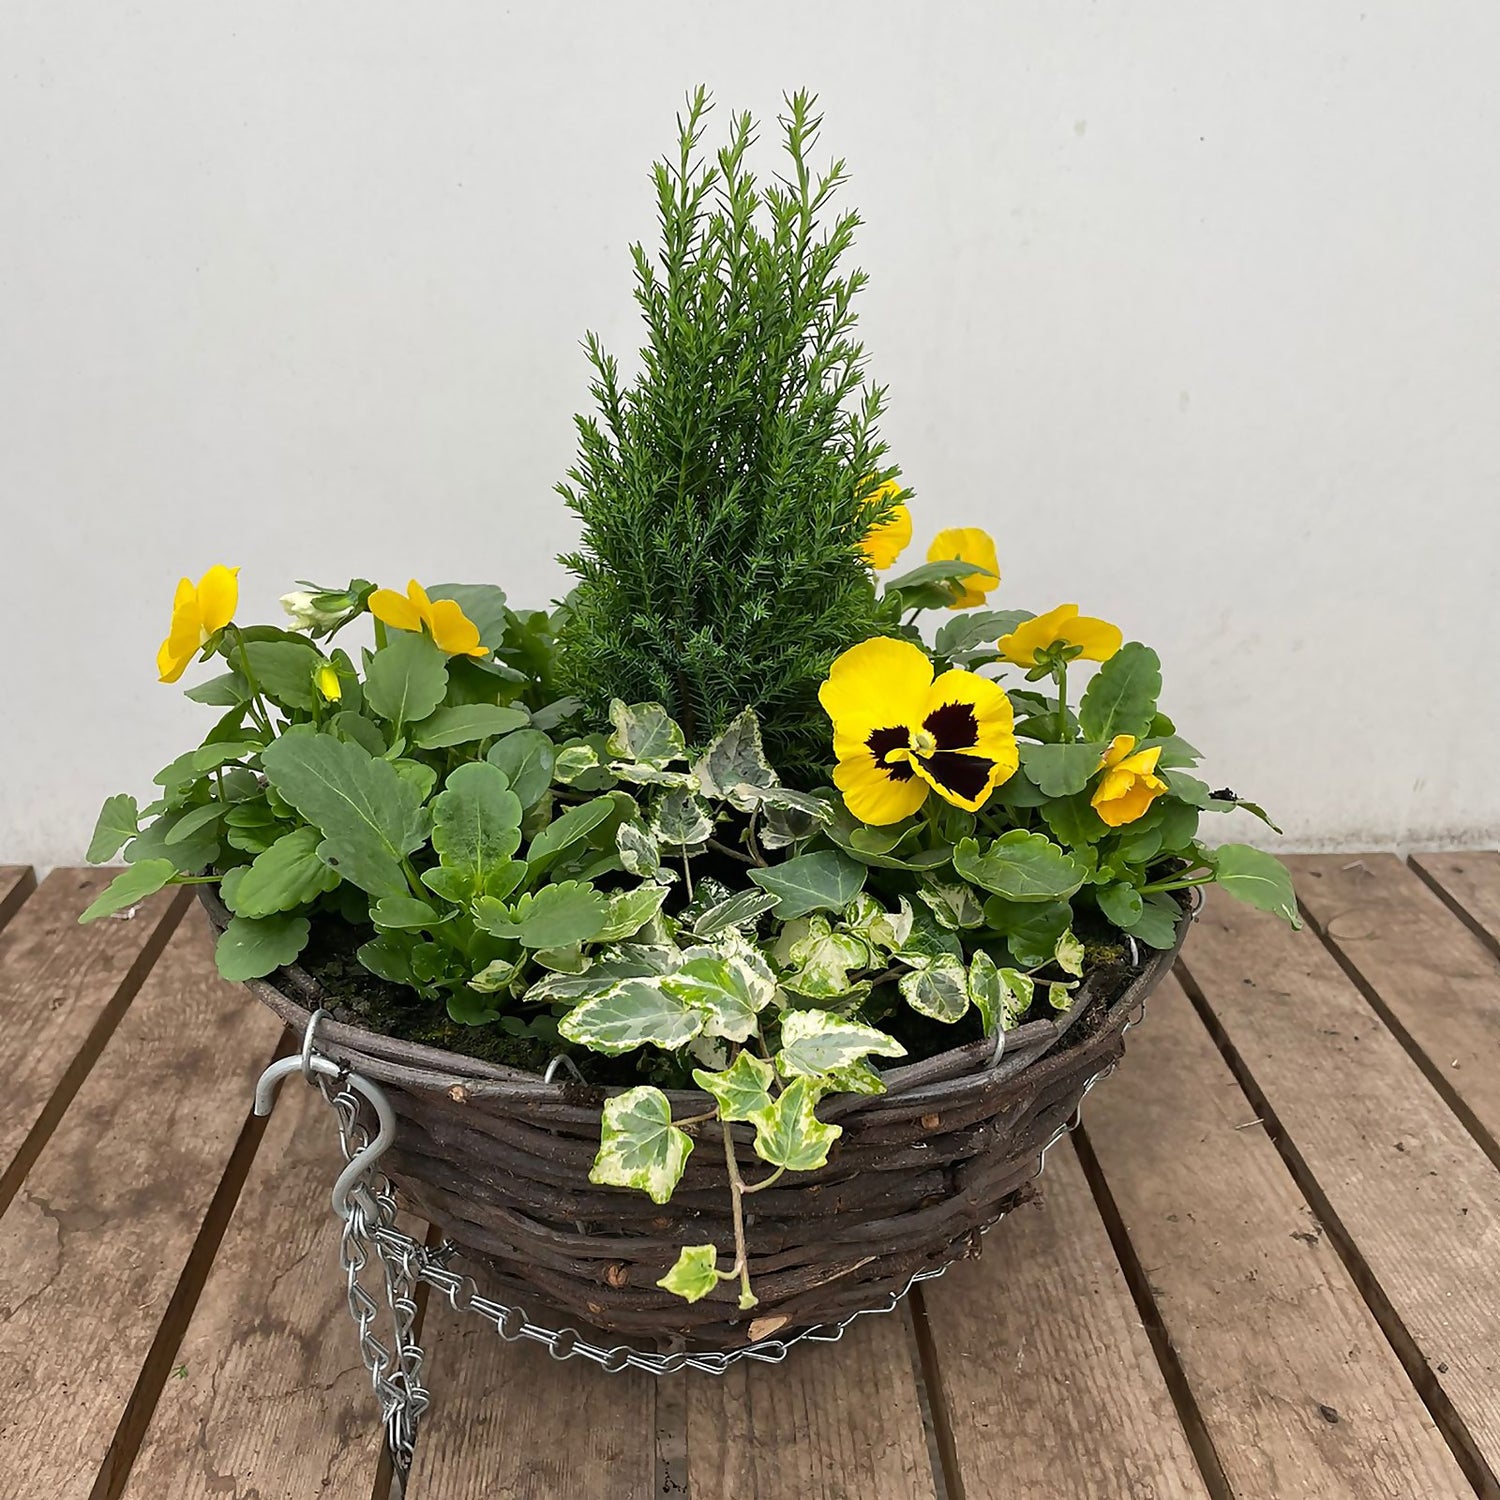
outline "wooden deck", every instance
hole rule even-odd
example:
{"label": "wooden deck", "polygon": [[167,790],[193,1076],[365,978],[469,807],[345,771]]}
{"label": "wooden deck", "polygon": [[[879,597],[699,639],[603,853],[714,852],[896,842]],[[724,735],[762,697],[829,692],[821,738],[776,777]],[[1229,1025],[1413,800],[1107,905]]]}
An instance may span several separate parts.
{"label": "wooden deck", "polygon": [[[1051,1152],[1040,1198],[991,1232],[984,1256],[919,1289],[901,1314],[860,1320],[841,1344],[799,1348],[781,1368],[737,1366],[726,1378],[615,1376],[503,1341],[434,1298],[422,1311],[433,1407],[420,1435],[409,1500],[625,1500],[662,1494],[704,1500],[1260,1500],[1420,1500],[1500,1494],[1500,853],[1302,857],[1292,862],[1311,930],[1302,935],[1213,896],[1118,1074],[1089,1097],[1083,1126]],[[388,1499],[378,1426],[344,1302],[327,1194],[337,1159],[326,1105],[294,1078],[268,1124],[249,1115],[251,1083],[284,1041],[270,1015],[215,977],[201,913],[167,892],[123,918],[80,929],[73,919],[107,878],[96,872],[0,872],[0,1500]]]}

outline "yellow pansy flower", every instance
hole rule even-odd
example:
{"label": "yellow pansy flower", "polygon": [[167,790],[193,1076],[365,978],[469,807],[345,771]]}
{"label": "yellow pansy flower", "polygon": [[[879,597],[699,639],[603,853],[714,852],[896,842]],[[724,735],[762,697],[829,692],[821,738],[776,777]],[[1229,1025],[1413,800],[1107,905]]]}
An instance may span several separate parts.
{"label": "yellow pansy flower", "polygon": [[878,636],[852,647],[837,657],[818,695],[833,724],[837,766],[833,778],[852,814],[866,824],[892,824],[917,811],[931,789],[963,810],[976,811],[995,788],[1016,771],[1019,761],[1010,702],[997,683],[964,670],[949,670],[936,678],[926,653],[911,643]]}
{"label": "yellow pansy flower", "polygon": [[1116,736],[1102,756],[1100,767],[1104,774],[1091,800],[1091,805],[1105,823],[1114,828],[1133,822],[1144,814],[1156,798],[1169,790],[1168,784],[1154,773],[1162,750],[1160,745],[1135,753],[1136,738],[1129,735]]}
{"label": "yellow pansy flower", "polygon": [[237,569],[215,564],[202,576],[196,586],[186,576],[180,580],[174,596],[169,634],[159,648],[157,659],[160,682],[176,682],[193,657],[214,634],[230,623],[238,601]]}
{"label": "yellow pansy flower", "polygon": [[481,643],[478,627],[466,616],[456,602],[449,600],[432,601],[415,579],[409,581],[407,594],[403,596],[391,589],[379,589],[370,595],[368,606],[374,617],[392,628],[407,631],[420,631],[425,628],[436,645],[448,655],[488,656],[489,652]]}
{"label": "yellow pansy flower", "polygon": [[317,691],[325,702],[336,703],[342,699],[342,689],[338,671],[332,662],[322,661],[314,671],[314,683]]}
{"label": "yellow pansy flower", "polygon": [[[871,567],[878,571],[889,569],[912,539],[913,528],[910,513],[904,503],[898,503],[890,512],[885,520],[874,526],[866,533],[860,546]],[[887,480],[869,497],[866,503],[872,505],[900,493],[902,487],[896,480]]]}
{"label": "yellow pansy flower", "polygon": [[949,528],[939,532],[929,547],[927,557],[928,562],[960,560],[984,569],[988,573],[976,573],[950,580],[961,592],[949,606],[953,610],[983,605],[987,596],[1000,582],[996,545],[987,532],[979,528]]}
{"label": "yellow pansy flower", "polygon": [[1100,619],[1080,616],[1077,604],[1062,604],[1045,614],[1024,622],[998,642],[997,649],[1002,658],[1015,664],[1028,667],[1035,666],[1039,654],[1060,643],[1081,648],[1076,654],[1087,660],[1102,662],[1112,657],[1121,647],[1123,639],[1120,629]]}

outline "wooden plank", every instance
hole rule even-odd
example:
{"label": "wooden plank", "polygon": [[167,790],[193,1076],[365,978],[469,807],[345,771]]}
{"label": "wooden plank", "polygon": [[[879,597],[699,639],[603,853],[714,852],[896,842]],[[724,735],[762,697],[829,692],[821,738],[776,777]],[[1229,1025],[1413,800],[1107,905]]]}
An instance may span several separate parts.
{"label": "wooden plank", "polygon": [[338,1251],[340,1234],[328,1202],[329,1189],[342,1164],[332,1114],[320,1094],[296,1077],[287,1080],[173,1366],[125,1490],[126,1500],[202,1500],[221,1495],[370,1496],[382,1447],[379,1414],[349,1315]]}
{"label": "wooden plank", "polygon": [[1119,1500],[1120,1495],[1151,1496],[1155,1500],[1206,1500],[1207,1493],[1165,1382],[1075,1154],[1067,1143],[1059,1143],[1048,1156],[1040,1200],[1023,1206],[987,1234],[982,1257],[954,1267],[940,1280],[921,1288],[930,1328],[940,1419],[945,1415],[966,1500]]}
{"label": "wooden plank", "polygon": [[691,1376],[687,1386],[687,1469],[690,1500],[925,1500],[936,1493],[923,1424],[911,1349],[902,1318],[894,1313],[860,1318],[838,1343],[798,1346],[781,1365],[737,1364],[722,1376]]}
{"label": "wooden plank", "polygon": [[1411,855],[1410,864],[1435,892],[1495,953],[1500,953],[1500,851],[1469,851],[1462,852]]}
{"label": "wooden plank", "polygon": [[1484,1141],[1491,1158],[1500,1159],[1500,963],[1409,867],[1391,854],[1301,856],[1291,860],[1300,900],[1330,948],[1361,984],[1368,1000],[1411,1049],[1425,1059],[1428,1076]]}
{"label": "wooden plank", "polygon": [[3,928],[37,886],[34,872],[30,866],[0,866],[0,928]]}
{"label": "wooden plank", "polygon": [[539,1500],[607,1496],[611,1500],[646,1500],[656,1494],[654,1382],[636,1372],[609,1374],[580,1359],[555,1361],[539,1344],[505,1343],[493,1326],[472,1313],[456,1313],[439,1294],[429,1298],[423,1336],[432,1406],[419,1431],[415,1462],[407,1487],[407,1500],[495,1500],[535,1496]]}
{"label": "wooden plank", "polygon": [[[246,1122],[250,1085],[280,1036],[280,1023],[241,991],[217,980],[205,920],[196,911],[178,930],[0,1222],[0,1442],[13,1494],[60,1500],[89,1496],[102,1469],[101,1495],[109,1495],[133,1445],[126,1413],[138,1383],[151,1384],[150,1356],[163,1374],[188,1312],[176,1291]],[[178,1314],[176,1331],[158,1340],[158,1327]]]}
{"label": "wooden plank", "polygon": [[1232,1494],[1283,1500],[1401,1500],[1472,1495],[1462,1473],[1344,1268],[1178,983],[1168,979],[1153,997],[1119,1074],[1090,1098],[1085,1127],[1087,1143],[1103,1171],[1111,1196]]}
{"label": "wooden plank", "polygon": [[78,914],[114,876],[112,871],[54,870],[0,932],[0,1075],[5,1081],[0,1103],[0,1211],[52,1129],[166,943],[189,897],[186,891],[163,892],[138,906],[132,918],[108,919],[80,928]]}
{"label": "wooden plank", "polygon": [[1414,1366],[1436,1414],[1471,1467],[1500,1470],[1500,1174],[1323,946],[1213,892],[1187,951],[1187,968],[1243,1076],[1249,1078],[1258,1109],[1268,1110],[1324,1222],[1348,1244],[1365,1272],[1361,1280],[1411,1370]]}

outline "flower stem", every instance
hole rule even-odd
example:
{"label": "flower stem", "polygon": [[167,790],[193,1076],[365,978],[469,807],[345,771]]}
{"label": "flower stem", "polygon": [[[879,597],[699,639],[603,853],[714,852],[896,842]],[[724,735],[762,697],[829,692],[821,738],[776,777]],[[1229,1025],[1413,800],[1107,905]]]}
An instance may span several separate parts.
{"label": "flower stem", "polygon": [[239,664],[241,672],[251,693],[251,708],[259,722],[259,726],[270,736],[274,734],[268,709],[249,663],[247,645],[242,631],[238,625],[231,625],[239,653]]}
{"label": "flower stem", "polygon": [[1167,892],[1194,887],[1213,882],[1216,877],[1216,873],[1211,871],[1195,877],[1166,881],[1149,884],[1139,887],[1141,894],[1160,892]]}
{"label": "flower stem", "polygon": [[1058,693],[1058,742],[1066,744],[1072,742],[1072,736],[1069,730],[1067,698],[1067,660],[1058,660],[1055,676]]}

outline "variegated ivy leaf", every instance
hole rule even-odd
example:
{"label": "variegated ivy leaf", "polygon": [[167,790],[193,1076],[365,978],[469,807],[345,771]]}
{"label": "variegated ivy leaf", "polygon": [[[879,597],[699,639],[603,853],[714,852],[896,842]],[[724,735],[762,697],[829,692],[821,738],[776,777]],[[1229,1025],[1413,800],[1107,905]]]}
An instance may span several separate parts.
{"label": "variegated ivy leaf", "polygon": [[815,795],[777,785],[759,786],[747,783],[741,783],[730,790],[729,799],[733,805],[742,810],[758,805],[767,808],[776,808],[796,811],[814,820],[815,825],[822,825],[832,820],[833,810],[830,804]]}
{"label": "variegated ivy leaf", "polygon": [[757,1015],[775,995],[776,983],[768,968],[757,958],[701,952],[689,958],[676,973],[665,977],[659,982],[664,992],[703,1012],[705,1033],[744,1043],[757,1028]]}
{"label": "variegated ivy leaf", "polygon": [[718,1253],[713,1244],[682,1247],[676,1262],[666,1275],[656,1282],[657,1286],[691,1303],[699,1300],[714,1290],[721,1280],[716,1268]]}
{"label": "variegated ivy leaf", "polygon": [[777,897],[768,892],[756,889],[738,892],[705,908],[693,921],[692,930],[696,936],[707,938],[728,930],[748,925],[777,904]]}
{"label": "variegated ivy leaf", "polygon": [[811,1171],[826,1165],[829,1150],[842,1133],[841,1127],[818,1121],[814,1109],[821,1092],[819,1082],[807,1076],[796,1076],[769,1108],[756,1116],[754,1149],[761,1158],[772,1165],[794,1171]]}
{"label": "variegated ivy leaf", "polygon": [[566,785],[570,785],[589,772],[600,768],[602,763],[597,752],[589,744],[576,744],[565,747],[557,752],[553,765],[553,776],[555,780]]}
{"label": "variegated ivy leaf", "polygon": [[961,1018],[967,1010],[970,1002],[967,973],[960,959],[945,954],[902,976],[899,982],[901,992],[913,1009],[938,1021],[953,1022]]}
{"label": "variegated ivy leaf", "polygon": [[763,849],[772,850],[788,847],[809,837],[832,815],[832,808],[825,803],[827,810],[826,818],[805,810],[790,807],[766,806],[756,833]]}
{"label": "variegated ivy leaf", "polygon": [[772,1105],[773,1099],[770,1091],[775,1075],[772,1065],[747,1051],[741,1051],[728,1069],[721,1071],[693,1070],[693,1081],[717,1100],[719,1118],[727,1122],[752,1120]]}
{"label": "variegated ivy leaf", "polygon": [[660,849],[655,839],[636,822],[623,822],[616,831],[616,845],[623,867],[630,873],[647,878],[654,878],[661,865]]}
{"label": "variegated ivy leaf", "polygon": [[903,896],[896,911],[888,911],[869,892],[862,892],[845,911],[844,924],[848,929],[864,939],[872,946],[893,952],[904,947],[909,939],[913,924],[913,912],[909,901]]}
{"label": "variegated ivy leaf", "polygon": [[835,1069],[825,1075],[826,1092],[831,1093],[850,1093],[868,1095],[880,1094],[886,1092],[886,1085],[880,1074],[864,1059],[846,1067]]}
{"label": "variegated ivy leaf", "polygon": [[1058,966],[1066,973],[1076,977],[1082,977],[1085,953],[1084,946],[1069,927],[1057,941],[1054,952],[1054,959]]}
{"label": "variegated ivy leaf", "polygon": [[632,936],[653,919],[660,910],[668,892],[668,887],[654,883],[648,883],[637,887],[609,895],[604,928],[596,936],[594,940],[602,943],[615,942]]}
{"label": "variegated ivy leaf", "polygon": [[1050,1007],[1058,1012],[1066,1012],[1071,1008],[1073,1001],[1071,986],[1062,982],[1050,982],[1047,988],[1047,996]]}
{"label": "variegated ivy leaf", "polygon": [[665,1095],[654,1087],[638,1086],[607,1100],[603,1108],[601,1144],[588,1178],[596,1184],[634,1188],[643,1191],[657,1204],[668,1202],[680,1178],[694,1145],[687,1133],[671,1124],[670,1105]]}
{"label": "variegated ivy leaf", "polygon": [[617,778],[639,785],[657,785],[680,789],[697,790],[699,785],[697,778],[688,772],[668,769],[645,763],[611,761],[609,769]]}
{"label": "variegated ivy leaf", "polygon": [[918,895],[942,926],[950,930],[955,930],[983,926],[985,918],[983,902],[971,887],[963,883],[942,883],[928,880],[919,887]]}
{"label": "variegated ivy leaf", "polygon": [[1034,997],[1035,983],[1029,975],[1010,967],[1001,967],[998,972],[1000,979],[1006,993],[1004,1026],[1006,1030],[1014,1027],[1031,1007]]}
{"label": "variegated ivy leaf", "polygon": [[495,959],[468,980],[469,987],[480,993],[495,993],[507,987],[516,974],[519,965],[513,961],[502,959]]}
{"label": "variegated ivy leaf", "polygon": [[707,805],[694,793],[680,789],[666,791],[656,802],[651,824],[651,836],[661,845],[676,849],[689,849],[703,844],[713,833],[714,821]]}
{"label": "variegated ivy leaf", "polygon": [[820,1010],[790,1010],[783,1014],[781,1026],[781,1048],[776,1062],[783,1076],[817,1078],[873,1055],[897,1057],[905,1055],[906,1050],[898,1041],[875,1028],[842,1019]]}
{"label": "variegated ivy leaf", "polygon": [[868,968],[872,961],[871,949],[861,938],[833,928],[828,918],[816,915],[789,924],[778,947],[778,954],[789,970],[782,978],[783,986],[794,993],[817,999],[830,999],[848,995],[857,988],[848,971]]}
{"label": "variegated ivy leaf", "polygon": [[969,996],[980,1013],[985,1036],[992,1035],[1003,1023],[1006,1012],[1007,989],[999,977],[998,967],[988,953],[981,949],[973,954],[968,973]]}
{"label": "variegated ivy leaf", "polygon": [[756,789],[775,787],[780,779],[764,755],[758,720],[752,709],[747,708],[741,712],[707,748],[693,766],[693,773],[702,792],[707,797],[727,800],[740,811],[749,811]]}
{"label": "variegated ivy leaf", "polygon": [[685,756],[685,744],[681,730],[660,704],[648,703],[629,705],[615,698],[609,706],[609,717],[614,730],[606,744],[610,754],[624,761],[664,766]]}
{"label": "variegated ivy leaf", "polygon": [[647,1043],[669,1050],[680,1048],[702,1031],[707,1013],[664,991],[660,979],[636,978],[619,981],[603,994],[586,1000],[561,1020],[558,1030],[565,1038],[608,1056],[616,1056]]}

